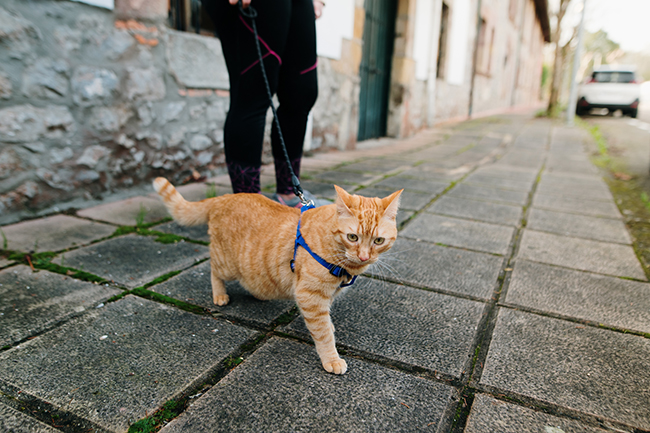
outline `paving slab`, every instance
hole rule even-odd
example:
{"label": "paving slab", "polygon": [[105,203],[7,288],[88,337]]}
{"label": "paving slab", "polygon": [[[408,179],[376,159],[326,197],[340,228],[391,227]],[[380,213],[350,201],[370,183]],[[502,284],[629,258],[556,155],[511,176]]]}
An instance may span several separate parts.
{"label": "paving slab", "polygon": [[645,430],[650,429],[650,371],[646,366],[650,355],[650,339],[547,317],[501,308],[499,314],[480,383],[597,416],[617,421]]}
{"label": "paving slab", "polygon": [[[331,308],[332,321],[336,329],[335,336],[337,343],[390,359],[459,377],[467,361],[472,355],[472,344],[484,307],[483,303],[375,280],[363,278],[336,299]],[[284,329],[310,339],[303,320],[300,316]]]}
{"label": "paving slab", "polygon": [[383,255],[379,263],[371,267],[368,273],[376,277],[383,278],[389,277],[406,284],[413,284],[433,289],[444,290],[487,300],[492,296],[503,259],[489,254],[480,253],[435,245],[430,243],[398,238],[389,253]]}
{"label": "paving slab", "polygon": [[[400,209],[419,210],[425,206],[435,197],[436,193],[423,193],[411,191],[404,191],[400,196]],[[387,189],[375,187],[369,187],[356,191],[355,194],[367,197],[378,197],[383,198],[395,192],[395,189]]]}
{"label": "paving slab", "polygon": [[57,407],[94,422],[111,431],[124,432],[134,422],[159,408],[164,402],[203,380],[230,353],[255,335],[253,331],[205,316],[198,316],[169,306],[130,296],[93,311],[35,339],[0,354],[0,378],[8,383]]}
{"label": "paving slab", "polygon": [[565,184],[561,186],[554,183],[548,183],[543,180],[538,185],[536,191],[537,193],[549,195],[574,196],[584,199],[608,201],[614,201],[610,191],[598,182],[594,182],[592,185],[578,184]]}
{"label": "paving slab", "polygon": [[334,170],[321,173],[314,176],[314,180],[319,181],[324,181],[339,185],[356,185],[370,182],[374,179],[380,179],[381,175],[362,173],[340,170]]}
{"label": "paving slab", "polygon": [[471,175],[474,175],[484,177],[489,177],[514,180],[522,182],[529,182],[531,185],[537,179],[538,171],[529,169],[512,167],[513,166],[503,167],[496,164],[486,166],[480,167]]}
{"label": "paving slab", "polygon": [[559,268],[517,259],[506,296],[502,301],[505,304],[530,308],[541,311],[587,320],[634,331],[650,333],[650,284]]}
{"label": "paving slab", "polygon": [[393,176],[380,181],[372,186],[376,186],[390,189],[394,191],[401,189],[405,189],[405,191],[409,191],[433,194],[436,195],[442,192],[450,185],[451,181],[430,180],[414,179],[410,177],[397,176]]}
{"label": "paving slab", "polygon": [[[204,182],[197,183],[191,183],[186,185],[176,186],[177,191],[188,201],[200,201],[207,198],[210,196],[219,196],[232,193],[232,188],[220,186],[221,185],[212,184]],[[157,193],[153,192],[152,194],[153,198],[160,200],[160,199]]]}
{"label": "paving slab", "polygon": [[401,236],[442,244],[503,255],[507,253],[515,228],[506,226],[424,213],[419,215],[402,230]]}
{"label": "paving slab", "polygon": [[501,178],[496,176],[486,175],[479,173],[473,173],[464,179],[464,183],[471,184],[495,187],[504,189],[529,192],[532,187],[532,181],[526,180],[518,180],[505,178]]}
{"label": "paving slab", "polygon": [[0,257],[0,268],[3,268],[15,262],[13,262],[13,261]]}
{"label": "paving slab", "polygon": [[522,207],[467,199],[459,197],[449,196],[443,196],[426,209],[427,212],[444,215],[471,219],[503,225],[517,226],[521,219],[522,211]]}
{"label": "paving slab", "polygon": [[149,287],[149,290],[205,308],[209,310],[221,313],[263,326],[268,326],[277,318],[295,305],[294,301],[262,301],[255,298],[236,282],[226,282],[226,288],[231,301],[228,305],[221,307],[213,304],[210,274],[210,262],[206,261],[160,284]]}
{"label": "paving slab", "polygon": [[82,312],[95,307],[109,298],[122,292],[121,290],[101,285],[75,280],[67,276],[44,271],[33,272],[29,267],[20,265],[0,271],[0,326],[0,347],[15,343],[42,332],[56,324]]}
{"label": "paving slab", "polygon": [[305,432],[309,431],[372,432],[382,431],[399,432],[428,430],[434,431],[449,400],[451,387],[348,357],[348,371],[342,376],[333,375],[323,370],[313,347],[303,343],[283,339],[273,338],[193,404],[189,409],[163,429],[160,433],[189,432],[226,432],[239,431],[262,432]]}
{"label": "paving slab", "polygon": [[183,241],[171,244],[156,243],[155,238],[147,236],[129,235],[115,238],[86,247],[75,250],[58,257],[55,261],[59,264],[76,269],[82,270],[129,288],[141,286],[167,273],[185,268],[209,256],[209,248],[205,246]]}
{"label": "paving slab", "polygon": [[7,240],[7,250],[29,252],[58,251],[90,243],[96,240],[112,235],[116,228],[109,225],[64,215],[57,215],[49,217],[32,220],[1,227],[2,231]]}
{"label": "paving slab", "polygon": [[620,219],[621,215],[618,209],[612,200],[604,201],[600,201],[568,196],[548,195],[536,193],[533,199],[533,207],[566,212],[602,217]]}
{"label": "paving slab", "polygon": [[631,246],[603,242],[557,235],[525,229],[517,256],[522,259],[570,268],[622,277],[628,277],[646,280],[645,274]]}
{"label": "paving slab", "polygon": [[373,159],[368,159],[340,167],[340,170],[347,171],[353,171],[370,173],[383,175],[384,173],[402,168],[409,168],[412,163],[398,159],[392,159],[377,158]]}
{"label": "paving slab", "polygon": [[617,219],[603,218],[552,211],[538,208],[532,208],[528,216],[527,223],[527,228],[534,230],[554,233],[568,236],[625,244],[631,244],[632,240],[623,222]]}
{"label": "paving slab", "polygon": [[448,195],[458,197],[498,202],[499,203],[512,204],[522,206],[528,201],[528,192],[508,190],[496,188],[486,187],[461,183],[457,185],[449,191]]}
{"label": "paving slab", "polygon": [[77,215],[95,220],[102,221],[118,225],[122,225],[135,226],[140,218],[145,223],[155,222],[170,216],[160,198],[140,196],[116,202],[108,203],[85,209],[77,212]]}
{"label": "paving slab", "polygon": [[168,233],[194,240],[206,242],[210,242],[210,238],[208,234],[208,225],[204,224],[196,226],[182,226],[174,221],[152,227],[151,230],[159,231],[164,233]]}
{"label": "paving slab", "polygon": [[56,433],[60,431],[49,426],[19,411],[0,403],[0,431],[11,433]]}
{"label": "paving slab", "polygon": [[490,433],[494,432],[507,433],[539,432],[552,433],[606,433],[607,430],[585,425],[575,420],[555,416],[499,400],[483,394],[476,394],[464,433]]}

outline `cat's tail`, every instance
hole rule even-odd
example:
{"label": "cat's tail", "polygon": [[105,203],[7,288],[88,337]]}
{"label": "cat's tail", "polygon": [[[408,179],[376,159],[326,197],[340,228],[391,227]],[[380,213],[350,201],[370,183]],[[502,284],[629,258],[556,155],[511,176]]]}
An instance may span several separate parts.
{"label": "cat's tail", "polygon": [[208,200],[204,200],[197,202],[190,202],[184,199],[172,184],[166,178],[158,177],[153,182],[153,186],[156,191],[161,197],[165,205],[176,222],[185,226],[190,226],[204,224],[208,223],[210,205]]}

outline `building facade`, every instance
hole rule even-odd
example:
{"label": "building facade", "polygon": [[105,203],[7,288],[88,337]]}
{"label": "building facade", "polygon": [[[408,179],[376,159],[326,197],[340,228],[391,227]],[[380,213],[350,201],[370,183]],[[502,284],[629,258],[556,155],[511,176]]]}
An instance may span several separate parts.
{"label": "building facade", "polygon": [[[224,171],[223,128],[229,100],[228,79],[219,41],[196,0],[3,0],[0,4],[0,224],[52,210],[52,206],[78,206],[120,191],[146,187],[154,176],[164,175],[179,184],[197,174],[208,177]],[[358,141],[381,136],[404,137],[443,121],[463,118],[538,103],[544,42],[549,40],[546,0],[328,0],[322,18],[317,21],[319,98],[312,111],[305,146],[314,152],[354,148]]]}

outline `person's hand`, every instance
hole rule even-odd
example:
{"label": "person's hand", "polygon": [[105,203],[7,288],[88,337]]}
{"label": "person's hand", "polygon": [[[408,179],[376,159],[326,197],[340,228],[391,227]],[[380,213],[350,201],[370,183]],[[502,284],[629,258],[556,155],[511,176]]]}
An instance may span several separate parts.
{"label": "person's hand", "polygon": [[[242,0],[242,2],[243,8],[247,8],[250,5],[251,1],[252,0]],[[237,4],[239,0],[229,0],[229,3],[232,5],[237,5]]]}
{"label": "person's hand", "polygon": [[315,15],[316,19],[320,18],[322,15],[325,4],[323,1],[319,0],[314,0],[313,2]]}

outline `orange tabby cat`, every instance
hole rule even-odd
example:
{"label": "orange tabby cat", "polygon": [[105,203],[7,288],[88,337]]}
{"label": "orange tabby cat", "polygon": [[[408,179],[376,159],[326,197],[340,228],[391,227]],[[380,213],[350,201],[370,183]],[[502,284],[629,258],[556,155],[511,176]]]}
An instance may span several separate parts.
{"label": "orange tabby cat", "polygon": [[[195,202],[187,202],[165,178],[156,178],[153,184],[173,217],[181,225],[209,224],[212,292],[215,305],[226,305],[229,301],[223,281],[236,280],[254,296],[259,299],[295,299],[316,346],[317,352],[326,371],[342,375],[347,369],[347,363],[340,358],[335,347],[334,330],[330,316],[330,307],[334,296],[340,292],[341,284],[349,282],[350,278],[364,272],[368,266],[377,261],[378,255],[390,249],[396,238],[397,232],[395,220],[399,204],[400,190],[383,199],[362,197],[350,194],[335,185],[337,196],[336,203],[308,210],[301,215],[300,210],[279,204],[259,194],[232,194]],[[294,273],[289,265],[293,257],[297,228],[300,219],[303,237],[312,251],[329,263],[342,267],[348,274],[340,277],[334,276],[302,247],[297,248]]]}

